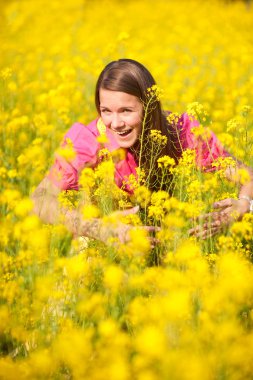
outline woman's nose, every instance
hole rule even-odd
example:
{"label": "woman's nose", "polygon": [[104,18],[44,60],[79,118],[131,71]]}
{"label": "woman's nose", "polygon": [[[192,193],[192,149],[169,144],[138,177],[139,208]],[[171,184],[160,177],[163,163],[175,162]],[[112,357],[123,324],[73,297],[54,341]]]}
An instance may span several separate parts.
{"label": "woman's nose", "polygon": [[125,123],[121,120],[120,115],[116,114],[114,114],[113,116],[112,114],[111,127],[113,128],[122,127],[124,124]]}

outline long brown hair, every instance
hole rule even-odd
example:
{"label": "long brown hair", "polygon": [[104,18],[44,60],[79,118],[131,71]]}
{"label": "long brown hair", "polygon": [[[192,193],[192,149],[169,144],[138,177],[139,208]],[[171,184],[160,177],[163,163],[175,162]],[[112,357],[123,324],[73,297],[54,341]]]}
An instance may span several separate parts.
{"label": "long brown hair", "polygon": [[[118,59],[120,60],[110,62],[105,67],[98,78],[95,91],[95,102],[98,113],[100,114],[100,105],[99,92],[101,88],[112,91],[117,91],[124,92],[137,97],[142,101],[144,105],[147,104],[148,98],[148,89],[157,84],[150,72],[140,63],[131,59]],[[144,139],[152,128],[161,131],[161,133],[167,137],[167,144],[161,151],[160,156],[167,155],[174,158],[177,162],[178,153],[175,149],[176,145],[173,140],[173,134],[166,118],[165,112],[163,112],[160,100],[156,99],[152,106],[144,126],[145,130]],[[136,157],[147,171],[151,169],[149,165],[150,148],[148,142],[144,144],[144,149],[142,153],[142,157],[138,157],[138,146],[135,150]],[[159,178],[159,174],[158,165],[157,164],[152,169],[149,186],[152,190],[158,188]]]}

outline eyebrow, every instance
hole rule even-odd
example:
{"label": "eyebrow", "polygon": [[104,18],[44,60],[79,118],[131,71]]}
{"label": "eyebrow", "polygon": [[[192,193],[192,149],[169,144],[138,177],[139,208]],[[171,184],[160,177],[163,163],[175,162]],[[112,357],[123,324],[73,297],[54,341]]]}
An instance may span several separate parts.
{"label": "eyebrow", "polygon": [[[123,106],[118,109],[120,110],[127,109],[131,109],[132,110],[136,108],[137,107],[131,106]],[[107,106],[106,106],[100,105],[100,109],[111,109]]]}

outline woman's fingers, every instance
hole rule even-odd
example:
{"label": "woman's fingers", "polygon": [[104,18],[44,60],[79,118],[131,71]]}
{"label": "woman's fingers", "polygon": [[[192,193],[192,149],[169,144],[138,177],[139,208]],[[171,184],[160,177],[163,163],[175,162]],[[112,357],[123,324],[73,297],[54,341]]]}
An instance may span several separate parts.
{"label": "woman's fingers", "polygon": [[213,208],[218,209],[226,208],[228,207],[232,207],[234,204],[236,200],[232,198],[228,198],[220,201],[218,201],[213,204]]}
{"label": "woman's fingers", "polygon": [[147,237],[150,243],[151,248],[153,248],[160,243],[160,240],[155,237],[155,233],[160,231],[161,229],[160,227],[154,226],[142,226],[138,227],[138,228],[146,230],[148,233],[148,237]]}
{"label": "woman's fingers", "polygon": [[194,236],[203,238],[204,239],[213,236],[222,230],[227,223],[225,222],[227,219],[227,215],[223,215],[223,216],[212,220],[212,219],[207,223],[200,224],[190,229],[188,232],[190,236]]}
{"label": "woman's fingers", "polygon": [[214,225],[206,228],[202,226],[198,226],[195,228],[189,230],[188,232],[190,236],[194,236],[200,238],[205,239],[209,237],[211,237],[220,232],[222,228],[220,225]]}
{"label": "woman's fingers", "polygon": [[156,247],[160,242],[160,240],[154,237],[150,237],[149,235],[148,240],[150,244],[150,248],[152,249]]}
{"label": "woman's fingers", "polygon": [[222,221],[226,222],[229,217],[229,215],[232,210],[228,208],[225,210],[224,210],[217,212],[213,212],[205,214],[199,216],[195,219],[197,222],[204,223],[210,223],[213,221]]}
{"label": "woman's fingers", "polygon": [[132,214],[136,214],[139,210],[139,206],[135,206],[133,207],[122,211],[118,211],[114,213],[114,215],[125,216]]}
{"label": "woman's fingers", "polygon": [[197,225],[197,226],[190,229],[189,232],[191,235],[197,232],[198,232],[209,229],[214,228],[219,228],[223,225],[222,224],[220,220],[216,220],[216,221],[209,223],[205,223],[201,225]]}
{"label": "woman's fingers", "polygon": [[215,228],[208,229],[198,233],[198,234],[195,235],[196,237],[204,239],[204,240],[208,238],[212,237],[218,233],[220,232],[220,228],[218,227],[213,227]]}
{"label": "woman's fingers", "polygon": [[190,236],[194,236],[199,237],[205,239],[214,235],[220,232],[227,226],[232,222],[238,219],[242,213],[239,208],[240,204],[237,199],[225,199],[214,204],[214,207],[221,211],[216,211],[209,213],[201,215],[194,220],[199,224],[192,228],[188,231]]}
{"label": "woman's fingers", "polygon": [[139,228],[145,229],[146,231],[151,232],[158,232],[162,229],[160,227],[154,226],[140,226]]}
{"label": "woman's fingers", "polygon": [[143,230],[147,231],[147,238],[151,243],[152,247],[158,244],[159,240],[155,237],[155,233],[159,231],[160,231],[161,227],[151,226],[138,226],[128,225],[130,224],[119,223],[117,228],[113,231],[114,236],[117,237],[122,244],[128,243],[131,239],[131,230]]}

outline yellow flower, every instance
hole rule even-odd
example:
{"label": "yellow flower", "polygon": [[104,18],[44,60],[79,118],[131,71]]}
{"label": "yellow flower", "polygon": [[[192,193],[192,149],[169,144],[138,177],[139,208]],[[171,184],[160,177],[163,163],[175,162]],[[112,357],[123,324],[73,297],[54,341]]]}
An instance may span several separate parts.
{"label": "yellow flower", "polygon": [[151,204],[157,206],[163,206],[165,201],[167,201],[169,198],[169,194],[165,191],[159,191],[157,192],[153,192],[151,196]]}
{"label": "yellow flower", "polygon": [[98,153],[98,157],[100,162],[103,160],[104,160],[108,159],[107,160],[111,158],[111,154],[110,151],[106,148],[102,148],[104,149],[100,149]]}
{"label": "yellow flower", "polygon": [[33,203],[31,199],[29,198],[25,198],[21,200],[20,200],[15,207],[14,211],[17,216],[21,217],[25,217],[31,210],[32,212],[33,207]]}
{"label": "yellow flower", "polygon": [[71,326],[67,326],[63,331],[58,334],[52,346],[53,357],[56,362],[59,363],[70,370],[74,379],[82,379],[86,378],[89,361],[93,353],[92,346],[91,342],[93,333],[91,329],[79,329]]}
{"label": "yellow flower", "polygon": [[244,105],[243,107],[242,105],[241,112],[243,117],[244,117],[248,116],[251,112],[252,111],[252,107],[249,105]]}
{"label": "yellow flower", "polygon": [[130,240],[126,245],[125,247],[127,251],[131,252],[134,256],[138,256],[142,257],[148,253],[150,249],[150,242],[148,238],[148,232],[140,227],[135,227],[129,231]]}
{"label": "yellow flower", "polygon": [[238,119],[238,118],[234,118],[230,120],[227,123],[227,132],[238,131],[240,129],[241,125],[241,120]]}
{"label": "yellow flower", "polygon": [[[7,356],[8,357],[4,357],[0,358],[0,377],[7,380],[15,379],[18,376],[19,379],[25,379],[24,372],[28,373],[26,366],[24,365],[23,367],[15,362],[13,359]],[[25,368],[25,372],[24,370]]]}
{"label": "yellow flower", "polygon": [[30,378],[34,378],[39,377],[41,376],[45,378],[50,377],[50,376],[57,368],[57,364],[58,364],[55,360],[50,350],[46,348],[42,349],[38,349],[37,351],[31,353],[31,354],[28,361],[28,375]]}
{"label": "yellow flower", "polygon": [[12,179],[12,178],[16,178],[18,175],[17,170],[15,169],[10,169],[7,173],[8,177]]}
{"label": "yellow flower", "polygon": [[68,191],[60,192],[58,195],[58,202],[60,203],[61,207],[68,209],[72,209],[76,208],[78,204],[79,196],[78,192],[74,190],[66,190]]}
{"label": "yellow flower", "polygon": [[167,117],[167,121],[170,123],[168,124],[175,125],[177,126],[181,115],[179,113],[175,112],[171,112]]}
{"label": "yellow flower", "polygon": [[221,171],[224,171],[224,173],[226,169],[232,167],[230,168],[234,168],[236,166],[236,162],[234,158],[232,157],[218,157],[212,164],[212,166],[217,168]]}
{"label": "yellow flower", "polygon": [[169,194],[165,191],[159,191],[157,192],[153,192],[151,196],[151,204],[148,208],[148,215],[149,217],[153,217],[158,220],[161,220],[164,216],[165,207],[164,209],[166,202],[169,198]]}
{"label": "yellow flower", "polygon": [[137,214],[129,214],[125,216],[121,219],[123,223],[129,224],[133,226],[138,226],[142,225],[142,223],[139,215]]}
{"label": "yellow flower", "polygon": [[149,88],[147,88],[147,97],[150,99],[160,100],[163,95],[163,90],[156,85],[153,85]]}
{"label": "yellow flower", "polygon": [[205,122],[207,118],[208,114],[208,113],[204,106],[198,102],[194,102],[187,105],[187,113],[189,114],[190,118],[199,120],[200,121]]}
{"label": "yellow flower", "polygon": [[35,215],[29,215],[25,217],[20,224],[16,224],[15,229],[18,232],[20,226],[22,233],[26,233],[30,231],[34,231],[36,229],[41,226],[40,219]]}
{"label": "yellow flower", "polygon": [[20,201],[21,195],[19,191],[15,189],[5,189],[0,195],[0,201],[2,204],[6,204],[11,208],[15,207],[16,204]]}
{"label": "yellow flower", "polygon": [[101,144],[103,145],[104,144],[108,142],[108,139],[105,133],[102,134],[101,134],[97,137],[97,141]]}
{"label": "yellow flower", "polygon": [[114,162],[118,162],[124,160],[126,157],[126,150],[122,148],[119,148],[111,152],[111,155]]}
{"label": "yellow flower", "polygon": [[72,279],[74,281],[82,279],[87,273],[89,266],[88,261],[87,263],[86,258],[83,254],[79,254],[77,255],[69,258],[65,261],[64,270],[64,274],[68,277]]}
{"label": "yellow flower", "polygon": [[98,218],[100,215],[100,211],[96,206],[92,205],[84,205],[81,210],[82,217],[83,219],[87,219]]}
{"label": "yellow flower", "polygon": [[63,67],[60,71],[60,75],[62,79],[67,81],[71,80],[75,80],[76,74],[75,69],[73,67],[67,66],[65,67]]}
{"label": "yellow flower", "polygon": [[79,184],[82,189],[86,191],[90,191],[95,184],[95,174],[93,169],[89,168],[84,168],[81,173],[79,177]]}
{"label": "yellow flower", "polygon": [[149,189],[147,187],[143,186],[140,186],[136,188],[134,192],[134,198],[137,204],[140,204],[143,208],[147,207],[147,206],[150,202],[151,197],[151,193]]}
{"label": "yellow flower", "polygon": [[253,217],[249,218],[252,220],[246,220],[248,219],[245,215],[242,221],[238,221],[233,223],[232,227],[231,225],[231,230],[232,236],[239,236],[244,239],[248,240],[252,240],[253,229],[252,218]]}
{"label": "yellow flower", "polygon": [[74,160],[76,156],[76,153],[73,147],[73,143],[69,137],[68,139],[67,137],[66,142],[63,146],[59,147],[56,151],[56,155],[63,157],[66,161],[70,162]]}
{"label": "yellow flower", "polygon": [[157,160],[158,163],[158,167],[163,168],[165,168],[175,166],[175,161],[174,159],[170,157],[165,155],[165,156],[162,157]]}
{"label": "yellow flower", "polygon": [[108,183],[114,182],[114,166],[113,162],[109,160],[110,161],[104,161],[102,162],[96,167],[95,172],[95,178],[100,180],[104,180],[107,184]]}
{"label": "yellow flower", "polygon": [[160,359],[168,349],[167,345],[166,336],[165,332],[158,326],[151,325],[149,326],[144,326],[138,334],[135,339],[136,343],[135,344],[137,350],[139,354],[145,355],[145,356],[160,360]]}
{"label": "yellow flower", "polygon": [[150,132],[150,137],[151,141],[160,146],[162,146],[166,145],[167,141],[167,137],[164,135],[162,135],[161,131],[153,129]]}
{"label": "yellow flower", "polygon": [[231,176],[231,179],[237,183],[240,183],[242,185],[250,182],[250,176],[249,171],[243,168],[239,168],[233,172]]}
{"label": "yellow flower", "polygon": [[117,291],[122,290],[122,287],[124,283],[125,275],[124,271],[118,266],[114,265],[110,265],[106,267],[104,273],[104,281],[105,287],[114,292]]}
{"label": "yellow flower", "polygon": [[2,178],[6,178],[7,173],[7,169],[4,167],[0,167],[0,177]]}
{"label": "yellow flower", "polygon": [[180,160],[180,165],[187,166],[195,166],[196,158],[196,154],[195,150],[191,149],[186,149],[182,154],[182,158]]}
{"label": "yellow flower", "polygon": [[5,67],[7,68],[2,69],[0,73],[0,77],[4,80],[6,80],[10,78],[12,76],[13,72],[11,68],[9,67]]}
{"label": "yellow flower", "polygon": [[118,334],[118,327],[116,323],[113,319],[107,319],[103,321],[102,320],[99,326],[99,333],[100,333],[102,337],[108,338],[112,338],[114,335],[115,337],[117,332]]}
{"label": "yellow flower", "polygon": [[89,317],[93,319],[99,319],[104,317],[106,312],[106,297],[102,294],[97,292],[93,292],[89,297],[88,299],[85,298],[79,302],[78,303],[76,309],[78,313],[79,314],[85,318]]}
{"label": "yellow flower", "polygon": [[117,36],[118,41],[124,41],[128,39],[129,39],[130,36],[128,32],[123,32],[123,31],[119,33],[118,38]]}
{"label": "yellow flower", "polygon": [[208,141],[208,138],[209,140],[211,136],[211,132],[210,128],[207,127],[200,124],[201,125],[192,128],[191,130],[195,137],[198,138],[202,138],[200,139]]}
{"label": "yellow flower", "polygon": [[0,320],[1,318],[0,330],[1,334],[5,333],[7,331],[9,323],[10,317],[10,315],[8,307],[5,305],[1,305],[0,310]]}
{"label": "yellow flower", "polygon": [[106,127],[102,120],[102,118],[98,118],[100,119],[97,121],[97,128],[100,134],[100,136],[101,136],[105,135],[106,131]]}

